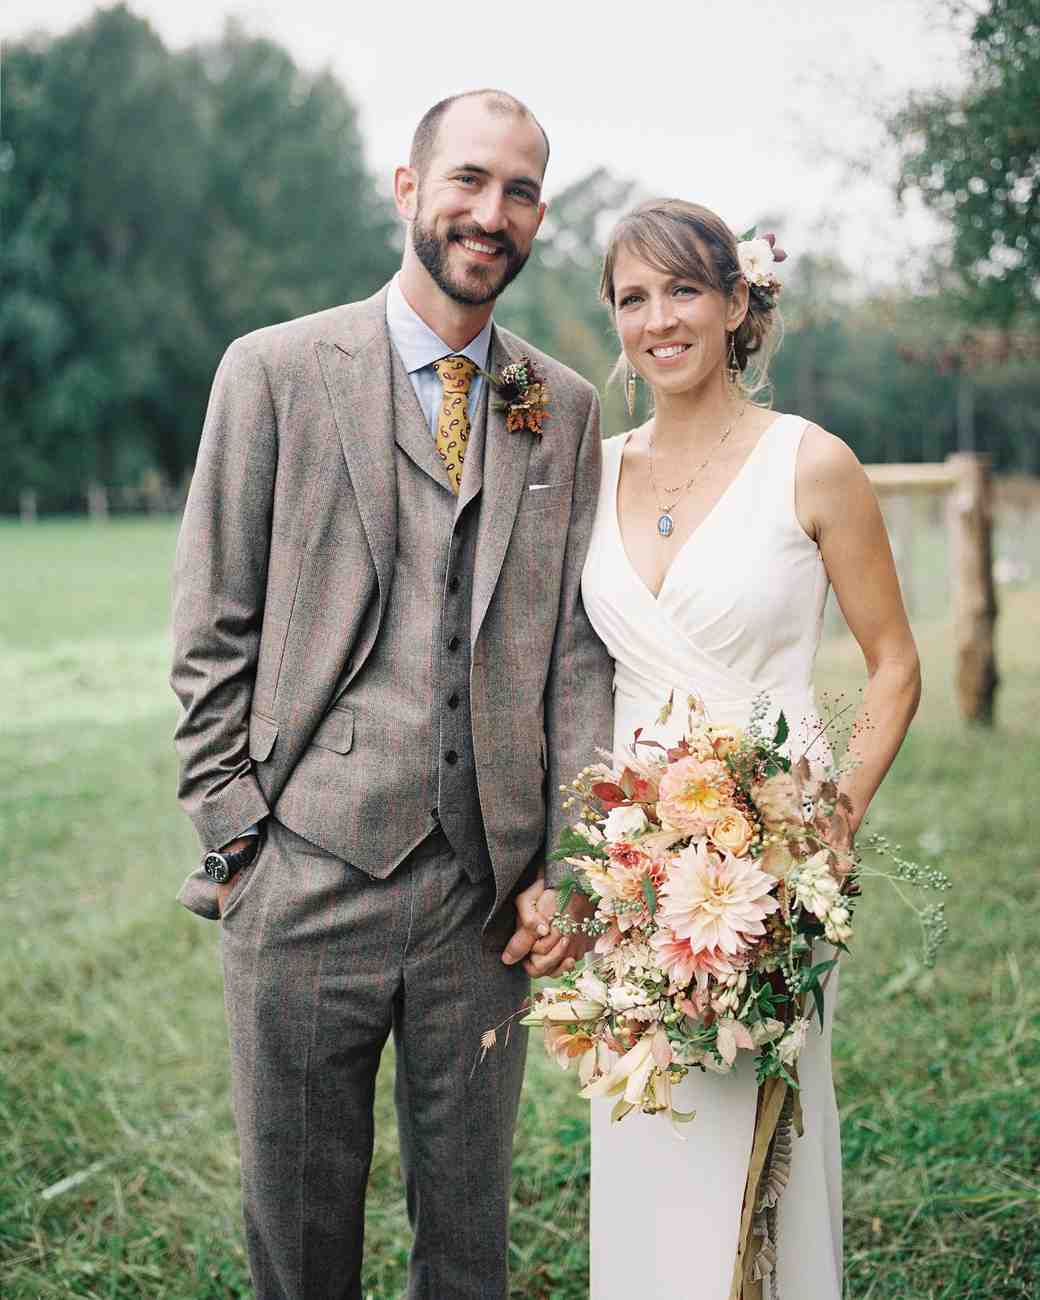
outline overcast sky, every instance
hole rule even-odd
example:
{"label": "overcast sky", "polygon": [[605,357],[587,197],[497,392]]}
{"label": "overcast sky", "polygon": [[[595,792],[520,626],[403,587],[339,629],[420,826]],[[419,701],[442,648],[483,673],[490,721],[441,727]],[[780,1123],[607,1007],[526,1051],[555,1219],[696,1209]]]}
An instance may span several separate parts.
{"label": "overcast sky", "polygon": [[[229,15],[288,47],[305,67],[332,66],[358,105],[370,164],[386,185],[395,165],[406,158],[411,131],[425,109],[447,93],[483,85],[501,85],[527,102],[547,127],[553,150],[546,195],[600,164],[640,181],[647,191],[691,198],[713,207],[738,231],[765,212],[782,217],[781,241],[796,251],[827,238],[873,279],[888,279],[897,261],[935,238],[935,226],[922,214],[901,215],[890,199],[876,109],[914,90],[958,80],[963,39],[951,30],[938,0],[741,0],[694,0],[665,4],[532,0],[510,6],[329,2],[325,0],[133,0],[131,6],[176,47],[216,35]],[[59,32],[80,21],[96,7],[87,0],[4,0],[0,29],[8,37],[36,28]],[[853,182],[843,158],[867,162],[869,175]]]}

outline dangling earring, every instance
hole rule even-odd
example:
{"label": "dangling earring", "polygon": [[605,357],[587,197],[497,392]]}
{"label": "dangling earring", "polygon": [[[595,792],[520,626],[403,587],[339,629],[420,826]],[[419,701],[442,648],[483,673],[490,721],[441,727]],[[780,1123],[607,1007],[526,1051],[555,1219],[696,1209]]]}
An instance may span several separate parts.
{"label": "dangling earring", "polygon": [[634,418],[637,390],[637,372],[630,366],[625,386],[625,400],[629,416]]}
{"label": "dangling earring", "polygon": [[739,383],[740,375],[740,370],[737,359],[734,334],[730,331],[729,338],[727,376],[730,383],[735,386]]}

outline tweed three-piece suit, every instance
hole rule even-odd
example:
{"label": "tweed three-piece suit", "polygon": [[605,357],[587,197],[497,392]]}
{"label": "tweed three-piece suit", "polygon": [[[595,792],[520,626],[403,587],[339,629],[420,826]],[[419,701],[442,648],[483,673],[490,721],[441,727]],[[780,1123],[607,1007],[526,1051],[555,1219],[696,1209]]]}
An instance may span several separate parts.
{"label": "tweed three-piece suit", "polygon": [[[561,823],[557,786],[570,780],[611,736],[611,664],[581,609],[580,581],[600,480],[598,403],[586,381],[503,330],[492,330],[491,371],[527,354],[547,380],[551,399],[543,436],[511,431],[485,385],[456,498],[409,379],[389,339],[385,289],[371,299],[261,331],[232,344],[218,370],[178,546],[175,576],[173,685],[182,703],[180,796],[206,849],[222,846],[259,821],[268,830],[260,856],[235,879],[220,919],[249,1260],[259,1300],[342,1300],[360,1296],[365,1185],[372,1153],[374,1084],[382,1047],[393,1031],[402,1166],[414,1236],[408,1295],[438,1300],[505,1297],[510,1164],[526,1037],[516,1030],[474,1070],[480,1032],[516,1011],[527,991],[526,975],[499,959],[515,921],[514,894],[532,879]],[[187,908],[216,920],[216,888],[197,870],[180,892]]]}

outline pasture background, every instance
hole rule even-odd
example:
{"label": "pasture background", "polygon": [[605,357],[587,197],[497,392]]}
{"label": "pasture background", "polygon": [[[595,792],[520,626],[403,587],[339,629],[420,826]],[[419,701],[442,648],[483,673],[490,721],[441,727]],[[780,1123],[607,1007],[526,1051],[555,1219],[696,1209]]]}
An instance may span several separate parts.
{"label": "pasture background", "polygon": [[[231,1120],[216,928],[179,909],[172,897],[196,855],[194,836],[174,801],[173,698],[166,685],[168,578],[175,524],[153,519],[0,526],[4,597],[0,607],[0,689],[7,704],[0,740],[0,916],[0,1292],[6,1299],[205,1300],[249,1295],[237,1205],[237,1155]],[[1038,879],[1033,813],[1040,763],[1035,731],[1040,704],[1040,591],[1021,587],[1002,590],[998,640],[1002,680],[994,732],[966,729],[954,715],[945,604],[929,597],[917,625],[925,666],[925,697],[918,720],[870,816],[869,826],[952,871],[951,938],[939,969],[923,974],[916,962],[913,922],[880,884],[866,895],[854,954],[845,967],[834,1051],[845,1155],[847,1295],[858,1300],[1009,1300],[1040,1295],[1040,1141],[1036,1117],[1040,1070],[1040,1010],[1036,934]],[[515,1297],[576,1300],[587,1295],[585,1224],[589,1153],[583,1103],[533,1040],[517,1145],[512,1257]],[[408,1236],[396,1158],[388,1048],[378,1097],[379,1131],[368,1212],[366,1294],[380,1300],[402,1293]],[[832,635],[821,653],[819,685],[854,697],[863,673],[855,647]],[[942,583],[941,544],[923,539],[925,593]],[[87,1171],[89,1175],[48,1196],[58,1183]]]}

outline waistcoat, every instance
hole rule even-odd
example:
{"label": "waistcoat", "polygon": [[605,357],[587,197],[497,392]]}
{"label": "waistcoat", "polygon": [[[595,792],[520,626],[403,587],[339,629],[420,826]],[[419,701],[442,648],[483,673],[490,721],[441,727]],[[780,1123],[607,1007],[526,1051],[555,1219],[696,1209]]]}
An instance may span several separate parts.
{"label": "waistcoat", "polygon": [[[459,498],[452,491],[431,432],[404,367],[390,344],[398,510],[398,532],[393,581],[373,650],[339,703],[354,712],[354,751],[345,760],[380,764],[370,795],[358,790],[360,805],[343,812],[357,822],[381,867],[374,875],[388,876],[416,845],[441,827],[465,871],[475,880],[491,872],[476,780],[470,709],[470,622],[475,548],[480,507],[487,408],[487,384],[471,434]],[[367,807],[369,797],[379,799],[379,807]]]}

